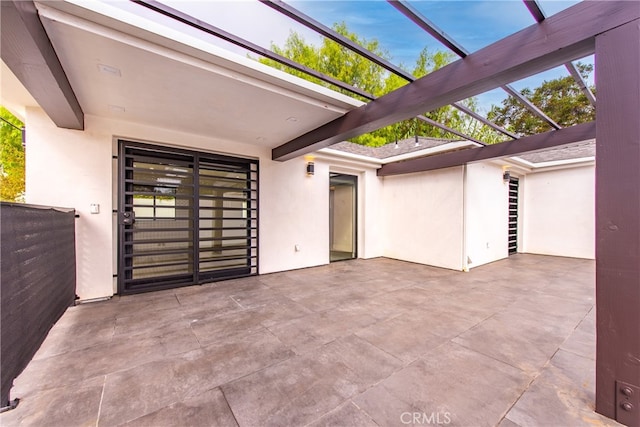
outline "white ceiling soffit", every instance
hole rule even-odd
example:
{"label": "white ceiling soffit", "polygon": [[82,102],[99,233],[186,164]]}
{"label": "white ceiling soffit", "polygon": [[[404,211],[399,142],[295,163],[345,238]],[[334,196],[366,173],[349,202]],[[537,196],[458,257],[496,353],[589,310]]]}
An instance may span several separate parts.
{"label": "white ceiling soffit", "polygon": [[26,112],[26,107],[35,107],[39,105],[6,64],[0,60],[0,104],[10,111],[22,121],[25,122]]}
{"label": "white ceiling soffit", "polygon": [[100,2],[51,2],[46,4],[36,3],[45,28],[85,114],[118,119],[226,140],[256,144],[272,148],[338,117],[363,103],[349,97],[290,75],[192,37]]}

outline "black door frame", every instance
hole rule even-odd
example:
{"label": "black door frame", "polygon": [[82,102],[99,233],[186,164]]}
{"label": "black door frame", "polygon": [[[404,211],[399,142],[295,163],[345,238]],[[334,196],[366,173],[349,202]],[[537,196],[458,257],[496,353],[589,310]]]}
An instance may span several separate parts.
{"label": "black door frame", "polygon": [[[340,183],[341,179],[344,183],[352,186],[354,193],[353,214],[353,249],[351,258],[347,259],[354,259],[358,258],[358,238],[359,234],[358,229],[358,184],[359,179],[358,175],[344,173],[330,172],[329,186],[331,191],[332,182],[338,181]],[[330,224],[329,229],[332,234],[333,228],[331,225],[333,221],[332,215],[333,213],[333,207],[330,200],[329,220]],[[332,247],[331,242],[332,238],[330,235],[330,242],[329,251],[331,256]]]}

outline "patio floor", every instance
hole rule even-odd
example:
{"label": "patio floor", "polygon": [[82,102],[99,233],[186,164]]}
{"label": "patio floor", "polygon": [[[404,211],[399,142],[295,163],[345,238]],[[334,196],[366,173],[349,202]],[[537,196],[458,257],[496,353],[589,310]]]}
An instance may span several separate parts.
{"label": "patio floor", "polygon": [[349,426],[457,425],[546,426],[618,425],[594,412],[594,261],[521,254],[462,273],[388,259],[354,260],[313,268],[126,297],[70,308],[54,327],[34,359],[15,383],[11,396],[22,399],[17,409],[0,415],[0,425],[75,426],[199,426],[326,425]]}

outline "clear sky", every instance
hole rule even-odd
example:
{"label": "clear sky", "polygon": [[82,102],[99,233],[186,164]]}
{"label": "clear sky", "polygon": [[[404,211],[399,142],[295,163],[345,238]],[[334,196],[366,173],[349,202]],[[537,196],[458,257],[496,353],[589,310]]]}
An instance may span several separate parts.
{"label": "clear sky", "polygon": [[[367,39],[377,39],[390,56],[393,63],[402,64],[411,69],[420,51],[425,47],[431,50],[447,50],[429,35],[383,0],[289,0],[288,3],[327,26],[344,21],[350,30]],[[412,0],[408,2],[471,53],[536,22],[521,0]],[[321,37],[302,26],[254,0],[159,0],[165,3],[252,42],[268,48],[271,44],[282,45],[292,30],[301,33],[309,43],[319,43]],[[512,84],[519,89],[526,87],[532,88],[546,80],[569,74],[563,66]],[[577,0],[538,0],[546,15],[550,16],[577,3]],[[486,112],[492,104],[497,104],[506,97],[506,93],[498,89],[478,97],[481,110]],[[593,63],[593,57],[585,58],[582,62]]]}

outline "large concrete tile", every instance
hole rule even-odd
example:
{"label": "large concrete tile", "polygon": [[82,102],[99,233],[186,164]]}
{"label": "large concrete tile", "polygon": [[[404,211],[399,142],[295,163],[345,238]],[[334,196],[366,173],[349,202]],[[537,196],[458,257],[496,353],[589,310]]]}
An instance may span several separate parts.
{"label": "large concrete tile", "polygon": [[450,339],[459,335],[470,329],[485,319],[486,315],[475,312],[467,313],[461,313],[459,309],[452,309],[449,307],[438,307],[434,308],[422,308],[418,310],[412,310],[407,312],[406,316],[416,323],[418,330],[444,338]]}
{"label": "large concrete tile", "polygon": [[118,313],[126,313],[149,312],[156,310],[162,310],[172,308],[178,308],[180,304],[175,294],[175,290],[168,290],[162,291],[135,295],[131,295],[119,297],[114,297],[113,300],[118,306]]}
{"label": "large concrete tile", "polygon": [[222,316],[206,318],[201,320],[195,320],[191,322],[191,327],[202,346],[206,346],[212,343],[225,340],[240,335],[247,335],[255,332],[263,328],[261,322],[265,319],[254,310],[241,310],[241,311],[230,313]]}
{"label": "large concrete tile", "polygon": [[12,394],[17,397],[23,397],[38,391],[80,383],[87,380],[110,373],[128,369],[135,366],[189,351],[198,346],[197,342],[189,329],[173,332],[160,336],[130,340],[126,339],[108,342],[88,348],[36,360],[33,360],[16,380]]}
{"label": "large concrete tile", "polygon": [[[375,387],[384,387],[388,392],[407,405],[403,410],[413,408],[427,419],[449,420],[451,425],[494,425],[498,423],[531,381],[531,377],[519,370],[499,361],[452,343],[448,343],[430,352],[422,358],[380,383]],[[393,414],[391,421],[401,418],[401,414]],[[363,408],[376,421],[376,416]],[[354,401],[360,406],[358,398]]]}
{"label": "large concrete tile", "polygon": [[428,324],[421,319],[412,318],[406,315],[401,315],[383,322],[379,322],[357,332],[356,335],[366,340],[376,346],[393,355],[407,364],[415,360],[422,355],[432,349],[444,343],[448,339],[426,332],[430,329]]}
{"label": "large concrete tile", "polygon": [[341,337],[349,335],[353,332],[375,323],[377,319],[356,307],[340,307],[340,308],[312,314],[283,323],[268,327],[281,341],[290,346],[299,354],[307,353],[316,349],[320,346]]}
{"label": "large concrete tile", "polygon": [[404,308],[413,309],[424,308],[429,306],[428,301],[434,298],[425,289],[417,287],[406,287],[401,289],[377,295],[373,298],[386,304],[398,305]]}
{"label": "large concrete tile", "polygon": [[195,385],[198,380],[195,373],[190,370],[190,359],[201,356],[201,349],[172,359],[164,359],[152,361],[124,371],[120,371],[106,376],[104,395],[100,414],[99,425],[105,427],[116,426],[154,412],[162,408],[185,398],[183,387]]}
{"label": "large concrete tile", "polygon": [[351,335],[346,337],[338,339],[318,349],[316,356],[319,360],[345,365],[351,372],[350,379],[357,385],[360,390],[363,390],[387,377],[404,366],[403,362],[399,359],[373,345],[367,341],[355,335]]}
{"label": "large concrete tile", "polygon": [[594,388],[594,361],[560,350],[553,358],[550,365],[532,384],[508,413],[505,418],[523,427],[544,425],[579,426],[589,425],[596,426],[617,426],[621,424],[595,413],[594,408],[595,395]]}
{"label": "large concrete tile", "polygon": [[307,356],[299,356],[262,370],[231,383],[224,385],[222,389],[238,423],[242,426],[270,426],[305,425],[317,419],[323,414],[332,410],[344,402],[357,391],[357,385],[347,379],[350,374],[350,369],[343,364],[331,363]]}
{"label": "large concrete tile", "polygon": [[577,327],[574,331],[562,344],[560,347],[561,349],[583,357],[595,360],[596,350],[596,334],[593,332],[585,330],[586,328]]}
{"label": "large concrete tile", "polygon": [[243,307],[236,302],[225,292],[209,291],[211,292],[199,291],[201,292],[191,291],[193,292],[177,294],[177,297],[180,302],[180,311],[186,319],[191,321],[208,319],[226,315],[242,311]]}
{"label": "large concrete tile", "polygon": [[235,419],[222,393],[218,387],[201,394],[170,405],[159,410],[121,425],[128,427],[157,427],[206,426],[237,426]]}
{"label": "large concrete tile", "polygon": [[310,310],[315,312],[324,311],[334,308],[341,305],[346,302],[350,303],[363,301],[369,297],[372,292],[363,286],[359,288],[349,287],[335,288],[329,291],[318,293],[305,297],[296,299],[296,302]]}
{"label": "large concrete tile", "polygon": [[235,340],[217,343],[209,347],[169,359],[158,360],[107,376],[101,414],[100,425],[105,426],[118,425],[154,412],[171,404],[205,392],[235,379],[252,373],[293,356],[293,352],[284,347],[273,335],[263,330],[253,334],[235,336]]}
{"label": "large concrete tile", "polygon": [[104,301],[85,303],[69,307],[55,325],[63,328],[79,324],[93,323],[95,322],[108,323],[114,321],[119,311],[119,306],[117,298]]}
{"label": "large concrete tile", "polygon": [[261,319],[261,324],[266,327],[269,327],[303,317],[312,313],[312,311],[298,303],[280,295],[278,298],[265,305],[251,309],[253,314]]}
{"label": "large concrete tile", "polygon": [[153,310],[149,312],[145,311],[133,312],[126,311],[118,315],[115,324],[114,337],[122,337],[126,336],[129,340],[138,337],[146,337],[162,335],[170,331],[174,331],[182,329],[188,329],[190,324],[189,319],[184,316],[181,310],[173,308]]}
{"label": "large concrete tile", "polygon": [[4,427],[31,426],[63,426],[67,427],[96,425],[98,417],[104,382],[104,377],[97,377],[78,385],[55,388],[35,393],[21,399],[18,405],[15,409],[0,415],[0,425]]}
{"label": "large concrete tile", "polygon": [[223,386],[224,393],[240,425],[303,425],[315,420],[323,414],[332,410],[352,396],[385,378],[401,366],[402,362],[355,336],[351,336],[335,341],[319,349],[312,355],[298,356]]}
{"label": "large concrete tile", "polygon": [[547,324],[539,317],[526,317],[520,310],[500,313],[483,321],[473,328],[454,338],[453,342],[491,357],[518,368],[532,375],[538,373],[570,334],[571,330],[562,325]]}
{"label": "large concrete tile", "polygon": [[353,398],[353,401],[359,409],[365,413],[379,426],[389,426],[389,427],[414,424],[411,422],[403,422],[409,420],[413,420],[413,414],[419,414],[423,411],[393,394],[385,388],[383,384],[378,384]]}
{"label": "large concrete tile", "polygon": [[115,330],[115,325],[116,321],[115,316],[113,318],[96,321],[83,321],[76,316],[72,322],[67,320],[58,323],[50,330],[45,340],[34,357],[34,360],[45,358],[64,353],[84,349],[110,341],[113,337]]}
{"label": "large concrete tile", "polygon": [[[311,268],[113,299],[69,308],[50,334],[38,354],[18,379],[10,395],[23,399],[17,410],[0,415],[1,425],[92,425],[96,425],[100,393],[103,397],[99,427],[129,423],[133,425],[243,425],[421,425],[437,423],[455,425],[550,425],[556,420],[571,425],[580,421],[605,424],[609,420],[592,417],[595,313],[592,308],[594,261],[540,256],[517,255],[464,273],[387,259],[355,260]],[[66,396],[81,402],[77,408],[67,406]],[[507,410],[518,400],[506,419]]]}
{"label": "large concrete tile", "polygon": [[346,426],[355,427],[379,427],[367,414],[361,411],[353,402],[349,401],[334,410],[326,414],[319,419],[307,425],[310,427],[342,427]]}

